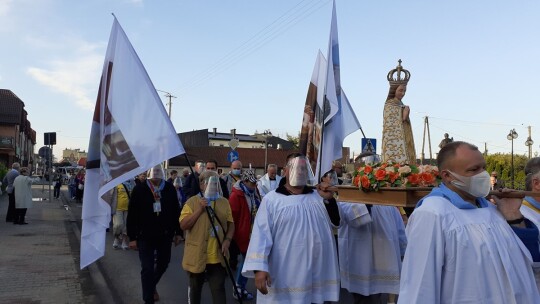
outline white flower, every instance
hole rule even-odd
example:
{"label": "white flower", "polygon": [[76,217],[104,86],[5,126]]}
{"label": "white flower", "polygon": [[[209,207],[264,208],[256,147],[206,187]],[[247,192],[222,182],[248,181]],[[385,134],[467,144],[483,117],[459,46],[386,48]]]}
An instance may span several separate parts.
{"label": "white flower", "polygon": [[393,166],[389,166],[385,168],[385,171],[389,173],[391,173],[395,172],[395,168]]}
{"label": "white flower", "polygon": [[410,167],[405,165],[405,166],[400,167],[398,168],[398,172],[401,174],[406,174],[411,172],[411,168]]}

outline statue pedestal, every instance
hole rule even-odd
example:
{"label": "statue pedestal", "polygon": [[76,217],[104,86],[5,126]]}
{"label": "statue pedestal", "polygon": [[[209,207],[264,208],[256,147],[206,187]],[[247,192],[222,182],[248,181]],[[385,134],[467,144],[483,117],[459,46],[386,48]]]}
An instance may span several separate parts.
{"label": "statue pedestal", "polygon": [[395,206],[400,207],[415,207],[418,201],[431,192],[433,188],[429,187],[392,188],[380,188],[379,191],[365,192],[354,186],[337,186],[339,195],[338,201],[358,203]]}

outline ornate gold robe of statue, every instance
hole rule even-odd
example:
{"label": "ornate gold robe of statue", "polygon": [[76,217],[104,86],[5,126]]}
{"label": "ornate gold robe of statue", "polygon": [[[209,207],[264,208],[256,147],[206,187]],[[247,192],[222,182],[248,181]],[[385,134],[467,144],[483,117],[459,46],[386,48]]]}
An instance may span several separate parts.
{"label": "ornate gold robe of statue", "polygon": [[395,98],[387,100],[384,107],[383,118],[382,151],[382,161],[385,162],[390,161],[394,163],[403,163],[416,164],[416,158],[413,135],[409,118],[404,123],[402,117],[403,103]]}

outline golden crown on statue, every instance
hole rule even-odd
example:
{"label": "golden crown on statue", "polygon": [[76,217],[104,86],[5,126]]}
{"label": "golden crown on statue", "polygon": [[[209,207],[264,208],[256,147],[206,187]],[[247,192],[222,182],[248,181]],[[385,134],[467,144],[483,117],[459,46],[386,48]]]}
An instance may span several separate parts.
{"label": "golden crown on statue", "polygon": [[388,73],[387,78],[391,86],[392,85],[396,85],[407,84],[410,78],[410,72],[402,67],[401,64],[402,60],[400,58],[398,61],[398,66],[394,69],[393,69]]}

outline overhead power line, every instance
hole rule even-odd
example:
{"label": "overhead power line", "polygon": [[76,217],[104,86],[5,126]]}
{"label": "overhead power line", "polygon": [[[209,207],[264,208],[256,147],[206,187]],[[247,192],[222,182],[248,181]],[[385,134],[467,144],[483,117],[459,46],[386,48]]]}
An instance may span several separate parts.
{"label": "overhead power line", "polygon": [[180,86],[179,90],[183,92],[201,85],[202,84],[226,70],[255,52],[287,31],[297,24],[311,15],[326,5],[330,0],[307,2],[303,0],[296,5],[237,47],[235,48],[208,68],[197,74],[188,81]]}

